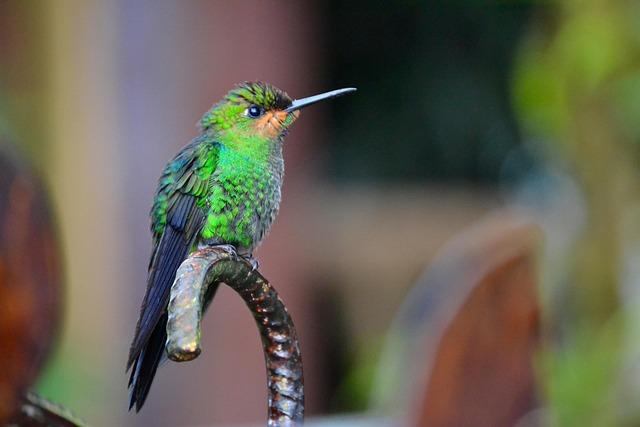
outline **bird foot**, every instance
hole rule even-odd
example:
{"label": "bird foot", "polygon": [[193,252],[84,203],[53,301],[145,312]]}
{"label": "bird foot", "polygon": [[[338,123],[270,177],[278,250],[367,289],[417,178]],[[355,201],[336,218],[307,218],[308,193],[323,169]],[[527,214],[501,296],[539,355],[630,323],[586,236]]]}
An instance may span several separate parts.
{"label": "bird foot", "polygon": [[249,263],[252,267],[252,271],[258,270],[260,265],[258,259],[254,258],[252,254],[248,253],[243,253],[239,254],[235,246],[228,244],[220,244],[215,246],[215,248],[219,249],[226,252],[233,258],[240,258],[245,261]]}
{"label": "bird foot", "polygon": [[252,254],[248,254],[244,255],[239,255],[252,266],[252,271],[254,271],[258,270],[260,265],[258,259],[254,258]]}
{"label": "bird foot", "polygon": [[222,244],[214,246],[226,252],[232,257],[237,257],[239,256],[236,249],[233,245],[227,244]]}

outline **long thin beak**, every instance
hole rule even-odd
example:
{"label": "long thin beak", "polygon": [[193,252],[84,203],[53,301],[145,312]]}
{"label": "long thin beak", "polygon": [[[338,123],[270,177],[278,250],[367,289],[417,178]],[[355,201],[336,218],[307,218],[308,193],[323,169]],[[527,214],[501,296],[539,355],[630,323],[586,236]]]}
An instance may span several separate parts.
{"label": "long thin beak", "polygon": [[320,94],[293,101],[290,107],[283,111],[288,113],[299,110],[306,107],[324,100],[326,100],[341,96],[358,90],[355,88],[344,88]]}

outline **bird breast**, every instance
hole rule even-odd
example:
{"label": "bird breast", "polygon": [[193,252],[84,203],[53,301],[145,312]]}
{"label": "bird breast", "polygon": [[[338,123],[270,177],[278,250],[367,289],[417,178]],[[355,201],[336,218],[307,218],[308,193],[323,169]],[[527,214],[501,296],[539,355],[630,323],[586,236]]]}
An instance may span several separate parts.
{"label": "bird breast", "polygon": [[271,226],[277,215],[281,198],[281,188],[283,176],[284,164],[281,156],[272,156],[266,164],[258,165],[238,159],[230,163],[222,162],[212,179],[212,187],[207,203],[209,211],[203,229],[203,236],[206,244],[233,244],[241,253],[251,253],[261,242]]}

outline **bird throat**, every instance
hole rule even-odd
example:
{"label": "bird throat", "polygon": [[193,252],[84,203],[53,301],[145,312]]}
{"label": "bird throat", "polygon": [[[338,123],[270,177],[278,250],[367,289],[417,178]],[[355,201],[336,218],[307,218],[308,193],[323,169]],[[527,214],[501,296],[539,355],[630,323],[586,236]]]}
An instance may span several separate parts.
{"label": "bird throat", "polygon": [[[256,120],[254,126],[256,134],[257,134],[264,138],[271,139],[277,138],[281,134],[288,119],[289,113],[279,110],[266,111],[263,116]],[[299,113],[298,112],[294,112],[295,117],[292,118],[295,119]]]}

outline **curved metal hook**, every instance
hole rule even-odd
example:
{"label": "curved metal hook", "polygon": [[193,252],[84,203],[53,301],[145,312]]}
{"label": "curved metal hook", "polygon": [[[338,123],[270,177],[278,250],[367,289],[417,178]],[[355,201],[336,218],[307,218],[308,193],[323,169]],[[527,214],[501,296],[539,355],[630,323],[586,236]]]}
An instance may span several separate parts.
{"label": "curved metal hook", "polygon": [[267,280],[245,260],[237,255],[233,247],[225,245],[199,249],[190,255],[181,265],[176,274],[176,279],[172,287],[168,311],[167,336],[167,354],[170,359],[179,362],[192,360],[200,354],[200,325],[206,303],[205,298],[208,289],[221,283],[227,284],[241,296],[251,311],[260,332],[266,362],[268,389],[268,426],[284,426],[301,425],[304,417],[304,394],[302,361],[297,336],[292,320],[277,293]]}

